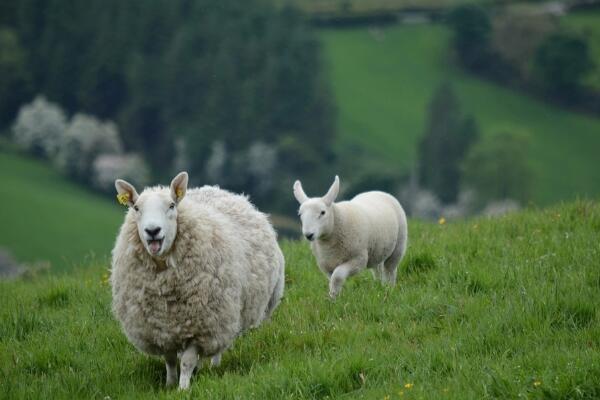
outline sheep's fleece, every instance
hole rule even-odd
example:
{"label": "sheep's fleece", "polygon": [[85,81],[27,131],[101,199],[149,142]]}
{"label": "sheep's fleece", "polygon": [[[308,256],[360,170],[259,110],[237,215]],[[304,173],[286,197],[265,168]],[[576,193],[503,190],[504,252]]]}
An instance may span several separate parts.
{"label": "sheep's fleece", "polygon": [[[230,346],[235,338],[246,329],[258,326],[277,306],[283,293],[284,259],[276,239],[276,234],[266,216],[257,210],[246,198],[215,187],[189,189],[177,207],[177,233],[172,247],[164,257],[164,263],[157,263],[144,248],[137,230],[133,206],[129,209],[119,233],[113,251],[111,278],[113,301],[113,311],[129,340],[141,351],[156,355],[180,353],[190,346],[196,346],[198,355],[208,357],[218,355]],[[148,190],[169,196],[169,187],[146,188],[140,199]]]}

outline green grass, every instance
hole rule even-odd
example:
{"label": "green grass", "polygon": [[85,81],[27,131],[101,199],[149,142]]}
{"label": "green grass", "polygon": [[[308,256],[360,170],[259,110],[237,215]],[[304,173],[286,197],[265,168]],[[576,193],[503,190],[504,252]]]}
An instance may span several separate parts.
{"label": "green grass", "polygon": [[572,199],[579,195],[596,196],[600,194],[600,173],[597,160],[600,147],[600,119],[578,114],[544,104],[525,95],[463,73],[448,61],[449,31],[440,25],[409,25],[384,28],[374,34],[369,29],[323,30],[321,35],[339,112],[338,129],[338,146],[343,147],[354,143],[365,147],[400,170],[407,170],[415,163],[417,143],[424,130],[427,106],[436,87],[444,80],[450,81],[458,93],[464,112],[475,116],[484,135],[492,135],[504,130],[525,134],[530,138],[530,159],[534,173],[533,202],[543,205],[566,199]]}
{"label": "green grass", "polygon": [[573,30],[580,33],[588,39],[591,54],[596,66],[595,70],[589,76],[586,83],[597,90],[600,90],[600,10],[584,11],[569,13],[563,18],[561,20],[562,25]]}
{"label": "green grass", "polygon": [[0,149],[0,236],[0,247],[6,248],[20,261],[26,262],[49,261],[53,270],[69,270],[75,263],[79,264],[86,258],[97,256],[105,258],[112,247],[116,233],[123,217],[123,210],[114,202],[85,190],[69,182],[48,164],[4,150]]}
{"label": "green grass", "polygon": [[437,399],[531,398],[536,399],[594,399],[600,397],[600,226],[600,204],[580,201],[546,210],[531,210],[494,220],[483,219],[440,225],[410,222],[410,243],[395,289],[386,289],[375,282],[367,271],[349,280],[335,304],[327,300],[327,282],[317,268],[306,243],[287,242],[283,244],[287,265],[287,285],[285,298],[270,323],[238,339],[233,348],[225,354],[221,366],[211,370],[205,366],[195,375],[190,394],[163,389],[164,369],[161,360],[140,354],[127,341],[110,313],[110,289],[105,282],[106,264],[82,269],[72,276],[35,278],[31,281],[0,282],[0,398],[105,399],[125,398],[286,399],[298,398]]}

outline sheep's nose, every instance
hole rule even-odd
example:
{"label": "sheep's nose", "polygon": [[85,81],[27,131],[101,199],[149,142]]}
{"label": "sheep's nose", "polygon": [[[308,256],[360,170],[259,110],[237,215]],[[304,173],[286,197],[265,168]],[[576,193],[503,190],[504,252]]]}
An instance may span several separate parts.
{"label": "sheep's nose", "polygon": [[308,234],[306,234],[305,237],[310,241],[312,241],[314,237],[314,234],[312,233]]}
{"label": "sheep's nose", "polygon": [[156,227],[156,228],[149,229],[151,228],[146,228],[145,231],[149,236],[153,238],[154,237],[160,233],[161,229],[160,227]]}

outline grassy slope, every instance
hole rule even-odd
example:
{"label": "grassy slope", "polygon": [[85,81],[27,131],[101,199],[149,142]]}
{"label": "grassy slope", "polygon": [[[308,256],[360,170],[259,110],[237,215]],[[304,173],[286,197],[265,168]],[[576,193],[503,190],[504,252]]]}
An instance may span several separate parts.
{"label": "grassy slope", "polygon": [[597,165],[597,155],[600,148],[600,119],[580,115],[546,105],[520,94],[465,74],[449,65],[446,55],[449,32],[441,26],[416,26],[397,26],[383,29],[384,39],[377,41],[367,29],[337,30],[322,30],[325,52],[330,66],[333,85],[338,104],[340,143],[358,143],[383,156],[392,164],[402,169],[409,168],[415,161],[415,151],[418,140],[424,129],[425,111],[434,90],[442,80],[448,80],[454,84],[465,112],[475,115],[484,134],[491,135],[505,129],[530,135],[531,163],[536,175],[533,200],[539,204],[547,204],[558,200],[573,198],[578,194],[596,196],[600,194],[600,175]]}
{"label": "grassy slope", "polygon": [[45,163],[0,150],[0,205],[0,247],[8,248],[19,260],[32,262],[40,260],[49,260],[55,270],[67,270],[75,263],[79,263],[87,256],[94,254],[104,257],[111,249],[117,230],[122,218],[122,212],[116,203],[112,204],[104,198],[94,195],[67,181]]}
{"label": "grassy slope", "polygon": [[[335,304],[326,299],[326,279],[318,272],[306,243],[284,243],[287,262],[287,293],[272,322],[243,337],[225,355],[221,366],[213,370],[203,369],[193,378],[192,398],[242,399],[331,398],[415,399],[446,398],[600,398],[600,264],[600,203],[579,202],[547,210],[526,212],[494,220],[479,220],[441,225],[411,223],[408,256],[402,264],[396,289],[384,289],[366,272],[350,280]],[[189,398],[184,394],[162,389],[164,374],[162,361],[142,355],[129,345],[110,314],[110,290],[103,277],[107,266],[98,265],[68,277],[40,278],[30,282],[0,283],[0,392],[0,398],[14,399],[29,398]]]}
{"label": "grassy slope", "polygon": [[587,11],[570,13],[561,20],[563,25],[576,31],[581,33],[588,38],[589,43],[592,56],[596,64],[596,68],[594,72],[590,74],[587,83],[595,88],[600,90],[600,10],[592,11]]}

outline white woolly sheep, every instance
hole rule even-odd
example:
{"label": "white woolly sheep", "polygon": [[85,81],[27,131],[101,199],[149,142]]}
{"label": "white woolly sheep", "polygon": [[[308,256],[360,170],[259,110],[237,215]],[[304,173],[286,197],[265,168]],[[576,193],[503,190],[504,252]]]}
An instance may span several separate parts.
{"label": "white woolly sheep", "polygon": [[346,279],[366,268],[372,268],[373,275],[384,283],[395,284],[397,267],[405,252],[407,243],[407,222],[405,213],[399,202],[391,195],[378,191],[365,192],[356,196],[351,200],[334,203],[339,191],[339,179],[336,175],[334,182],[325,196],[318,198],[308,198],[302,188],[300,181],[294,182],[293,193],[300,204],[299,213],[302,223],[302,233],[311,243],[311,248],[319,267],[329,278],[329,295],[333,300],[337,297]]}
{"label": "white woolly sheep", "polygon": [[119,179],[115,183],[119,201],[130,206],[112,252],[111,280],[113,300],[113,311],[128,338],[141,352],[165,357],[167,375],[166,382],[167,386],[176,384],[178,355],[181,360],[180,366],[179,389],[188,389],[191,377],[200,357],[212,357],[212,365],[218,365],[223,351],[230,347],[236,337],[247,329],[256,327],[272,313],[279,303],[284,291],[284,259],[276,239],[276,234],[266,216],[260,212],[244,197],[210,186],[187,190],[188,175],[183,171],[172,180],[170,188],[159,186],[146,189],[139,195],[131,184]]}

